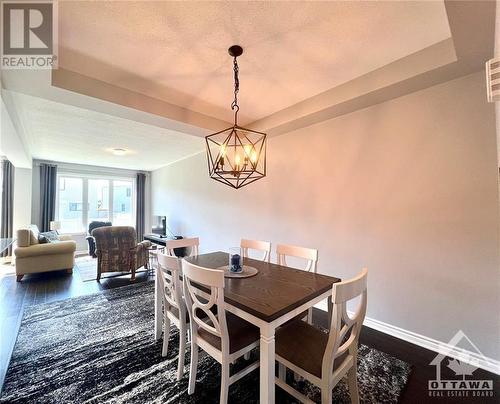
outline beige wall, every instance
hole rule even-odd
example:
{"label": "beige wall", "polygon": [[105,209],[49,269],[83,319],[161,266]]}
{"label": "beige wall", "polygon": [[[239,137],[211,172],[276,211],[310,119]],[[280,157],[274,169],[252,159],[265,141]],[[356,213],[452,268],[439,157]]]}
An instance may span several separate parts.
{"label": "beige wall", "polygon": [[[499,199],[500,197],[500,102],[495,102],[496,126],[497,152],[498,178],[498,187]],[[494,55],[496,58],[500,58],[500,2],[497,0],[496,7],[496,14],[495,37],[495,50]],[[499,230],[500,228],[500,220],[499,222]],[[500,245],[500,238],[499,240],[499,247]],[[500,203],[499,206],[500,209]]]}
{"label": "beige wall", "polygon": [[237,191],[207,178],[206,155],[200,154],[152,173],[153,213],[167,215],[172,230],[186,236],[201,236],[202,251],[224,250],[239,243],[240,237],[257,238],[319,248],[319,272],[346,278],[353,276],[364,266],[369,267],[369,317],[428,337],[447,342],[461,328],[487,356],[500,360],[499,333],[500,327],[499,310],[498,204],[494,106],[486,103],[484,71],[268,140],[268,178]]}
{"label": "beige wall", "polygon": [[[496,14],[495,37],[495,57],[498,58],[500,57],[500,2],[497,1],[496,8]],[[497,147],[498,165],[500,168],[500,102],[495,102],[496,113],[496,117],[497,143]],[[499,189],[500,191],[500,186]]]}

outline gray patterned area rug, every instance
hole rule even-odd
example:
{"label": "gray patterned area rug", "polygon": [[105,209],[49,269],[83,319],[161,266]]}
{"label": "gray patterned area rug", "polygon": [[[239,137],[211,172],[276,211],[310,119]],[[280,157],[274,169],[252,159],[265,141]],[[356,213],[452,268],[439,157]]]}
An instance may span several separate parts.
{"label": "gray patterned area rug", "polygon": [[[152,281],[106,291],[96,294],[28,307],[24,315],[5,381],[0,403],[218,403],[220,384],[220,365],[208,356],[200,356],[195,394],[191,396],[187,395],[189,350],[186,357],[186,373],[180,382],[176,382],[176,367],[178,351],[178,332],[171,332],[168,357],[161,358],[161,342],[154,341],[153,334],[154,312],[154,286]],[[396,403],[409,377],[411,365],[362,344],[359,349],[358,379],[362,403]],[[250,404],[258,402],[259,374],[257,369],[230,387],[229,402]],[[342,382],[334,389],[334,403],[350,403],[346,386]],[[315,401],[320,402],[319,391],[311,385],[302,381],[296,386]],[[276,402],[281,403],[294,403],[293,399],[279,388],[276,388]],[[244,359],[235,364],[236,369],[244,364]]]}
{"label": "gray patterned area rug", "polygon": [[[83,282],[94,281],[97,279],[97,258],[93,258],[89,256],[83,256],[76,258],[75,263],[76,268],[79,275]],[[130,272],[112,272],[110,273],[102,273],[101,279],[111,278],[123,276],[130,276]],[[144,269],[137,270],[136,273],[145,272],[148,270]]]}

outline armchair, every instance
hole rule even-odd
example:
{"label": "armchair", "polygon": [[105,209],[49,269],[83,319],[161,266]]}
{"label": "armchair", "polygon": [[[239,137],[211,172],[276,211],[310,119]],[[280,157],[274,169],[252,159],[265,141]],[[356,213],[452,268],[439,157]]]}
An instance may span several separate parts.
{"label": "armchair", "polygon": [[137,243],[136,232],[134,228],[129,226],[105,226],[93,230],[92,234],[95,239],[96,247],[96,254],[98,261],[97,280],[100,280],[102,272],[131,272],[131,281],[135,281],[135,276],[136,270],[143,266],[147,268],[148,256],[148,248],[152,243],[148,241]]}
{"label": "armchair", "polygon": [[112,226],[112,222],[97,221],[93,221],[89,224],[88,231],[88,235],[86,239],[88,243],[88,252],[91,257],[96,258],[97,258],[95,251],[96,247],[95,246],[95,240],[93,236],[92,235],[93,230],[100,227],[108,226]]}

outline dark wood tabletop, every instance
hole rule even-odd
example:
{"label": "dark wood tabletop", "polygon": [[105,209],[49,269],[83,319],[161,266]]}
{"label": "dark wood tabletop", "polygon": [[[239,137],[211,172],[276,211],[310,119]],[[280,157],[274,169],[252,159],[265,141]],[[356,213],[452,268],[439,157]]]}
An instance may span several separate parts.
{"label": "dark wood tabletop", "polygon": [[[337,278],[313,273],[248,258],[243,258],[244,265],[253,266],[259,270],[257,275],[247,278],[225,278],[225,284],[224,297],[226,302],[247,312],[265,321],[270,322],[331,289],[333,284],[341,280]],[[186,258],[186,260],[196,265],[208,268],[215,269],[228,264],[228,254],[223,252],[216,252]]]}

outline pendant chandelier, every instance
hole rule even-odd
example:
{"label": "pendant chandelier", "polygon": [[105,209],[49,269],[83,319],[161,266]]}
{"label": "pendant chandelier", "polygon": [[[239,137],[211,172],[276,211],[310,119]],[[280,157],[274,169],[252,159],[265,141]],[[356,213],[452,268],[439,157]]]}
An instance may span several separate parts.
{"label": "pendant chandelier", "polygon": [[207,156],[208,160],[209,176],[215,180],[237,189],[242,187],[266,176],[266,134],[238,126],[238,115],[239,107],[237,98],[239,90],[239,70],[237,59],[243,52],[242,46],[234,45],[227,50],[233,58],[234,82],[234,99],[230,107],[234,112],[234,125],[219,132],[206,136]]}

